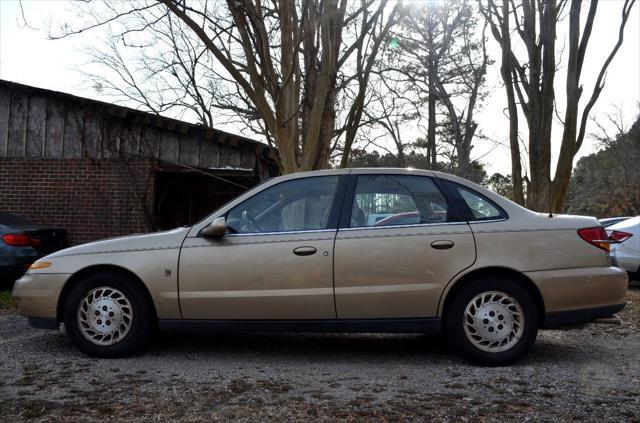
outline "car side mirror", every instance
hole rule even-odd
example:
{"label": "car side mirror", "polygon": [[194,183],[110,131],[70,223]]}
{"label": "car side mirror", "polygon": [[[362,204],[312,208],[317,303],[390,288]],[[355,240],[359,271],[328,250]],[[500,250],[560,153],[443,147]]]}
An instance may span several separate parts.
{"label": "car side mirror", "polygon": [[217,217],[211,224],[207,226],[201,231],[201,235],[205,237],[216,238],[223,237],[226,233],[226,222],[225,217]]}

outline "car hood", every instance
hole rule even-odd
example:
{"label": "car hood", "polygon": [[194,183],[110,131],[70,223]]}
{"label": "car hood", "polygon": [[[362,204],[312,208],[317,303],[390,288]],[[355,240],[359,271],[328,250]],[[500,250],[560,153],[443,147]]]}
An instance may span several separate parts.
{"label": "car hood", "polygon": [[190,228],[191,227],[180,227],[172,230],[154,233],[134,235],[112,238],[80,245],[58,251],[47,256],[46,258],[51,258],[75,255],[98,254],[116,252],[180,248],[180,247]]}

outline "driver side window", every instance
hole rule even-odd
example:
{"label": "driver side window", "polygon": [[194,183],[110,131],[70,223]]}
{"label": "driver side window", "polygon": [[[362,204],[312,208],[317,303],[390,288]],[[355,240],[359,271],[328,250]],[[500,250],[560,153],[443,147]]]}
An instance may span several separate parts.
{"label": "driver side window", "polygon": [[338,182],[338,176],[321,176],[288,181],[275,185],[262,191],[230,210],[226,218],[226,224],[229,232],[242,234],[280,232],[327,229],[334,198]]}

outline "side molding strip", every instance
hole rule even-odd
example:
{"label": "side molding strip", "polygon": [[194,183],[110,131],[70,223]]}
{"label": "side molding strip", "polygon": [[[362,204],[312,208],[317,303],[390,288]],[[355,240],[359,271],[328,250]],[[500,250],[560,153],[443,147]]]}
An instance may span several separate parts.
{"label": "side molding strip", "polygon": [[159,320],[159,330],[168,330],[200,332],[323,332],[346,333],[420,333],[439,334],[442,329],[442,323],[440,318],[432,318],[384,319],[315,320],[167,320]]}

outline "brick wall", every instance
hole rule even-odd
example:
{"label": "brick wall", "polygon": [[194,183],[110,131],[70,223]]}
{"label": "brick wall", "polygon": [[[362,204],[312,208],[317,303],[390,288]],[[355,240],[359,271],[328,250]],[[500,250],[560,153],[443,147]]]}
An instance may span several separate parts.
{"label": "brick wall", "polygon": [[41,224],[67,229],[70,243],[74,245],[90,241],[119,235],[151,231],[154,184],[153,162],[146,160],[100,159],[40,159],[0,158],[0,210],[22,216]]}

